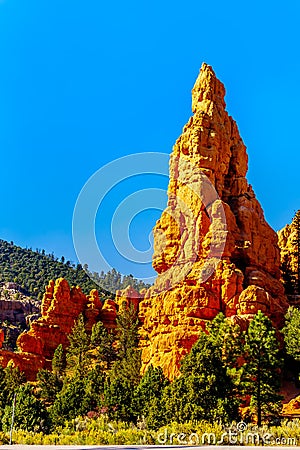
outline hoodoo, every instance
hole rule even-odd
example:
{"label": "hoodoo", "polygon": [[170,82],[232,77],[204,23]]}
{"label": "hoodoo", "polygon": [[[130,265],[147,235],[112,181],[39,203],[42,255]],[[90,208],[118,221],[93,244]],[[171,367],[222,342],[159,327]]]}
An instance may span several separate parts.
{"label": "hoodoo", "polygon": [[204,63],[192,91],[192,105],[193,115],[185,126],[173,149],[170,160],[170,178],[168,190],[168,205],[154,229],[154,248],[153,265],[158,274],[155,284],[146,293],[139,306],[140,318],[143,324],[141,332],[143,371],[151,364],[162,367],[166,375],[171,379],[178,375],[180,359],[192,348],[206,322],[221,312],[242,324],[248,322],[259,309],[267,314],[276,326],[280,325],[288,305],[280,278],[280,254],[277,235],[265,220],[263,210],[246,178],[248,159],[245,146],[241,138],[236,124],[226,111],[224,85],[217,79],[213,69]]}
{"label": "hoodoo", "polygon": [[[154,245],[153,266],[159,275],[151,289],[138,293],[132,288],[117,292],[116,302],[107,299],[103,305],[96,290],[86,297],[78,287],[70,288],[66,280],[50,281],[42,302],[41,317],[31,324],[30,330],[21,334],[18,339],[16,353],[0,349],[0,364],[4,367],[11,362],[25,372],[28,379],[34,379],[39,368],[50,366],[53,353],[59,344],[67,347],[69,334],[80,313],[84,314],[88,332],[99,319],[108,328],[115,329],[117,308],[130,303],[138,310],[141,325],[142,371],[150,365],[162,367],[166,376],[172,380],[179,374],[180,361],[197,340],[207,320],[211,320],[220,312],[245,327],[259,310],[268,315],[276,327],[281,326],[288,305],[280,275],[280,254],[277,235],[265,220],[263,210],[246,178],[248,160],[245,146],[240,136],[236,123],[227,113],[224,99],[225,89],[210,66],[204,63],[192,91],[192,105],[193,115],[185,126],[173,149],[170,159],[170,178],[168,190],[168,205],[154,229]],[[0,348],[4,338],[3,332],[0,336]],[[282,232],[281,241],[286,237]]]}
{"label": "hoodoo", "polygon": [[68,336],[71,332],[75,322],[80,314],[84,314],[87,330],[91,330],[93,325],[98,321],[101,320],[107,328],[114,328],[116,319],[116,308],[114,302],[107,300],[102,304],[97,291],[93,289],[90,294],[86,297],[79,287],[70,287],[67,281],[62,278],[58,278],[55,283],[52,279],[46,288],[41,307],[41,317],[32,323],[28,332],[24,332],[18,337],[16,353],[4,350],[0,350],[0,364],[4,367],[11,363],[25,373],[27,380],[34,380],[38,371],[42,368],[51,367],[51,360],[55,350],[61,343],[65,349],[69,343]]}

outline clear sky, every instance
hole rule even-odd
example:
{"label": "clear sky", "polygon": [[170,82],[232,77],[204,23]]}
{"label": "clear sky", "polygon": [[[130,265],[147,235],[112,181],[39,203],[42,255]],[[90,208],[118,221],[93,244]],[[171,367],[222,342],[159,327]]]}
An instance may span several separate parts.
{"label": "clear sky", "polygon": [[[138,152],[169,152],[191,113],[191,90],[203,60],[211,65],[226,86],[228,111],[236,120],[249,153],[249,179],[271,225],[276,229],[283,227],[300,207],[299,170],[300,166],[299,121],[300,89],[299,26],[300,0],[276,1],[222,1],[135,0],[105,2],[100,0],[1,0],[0,5],[0,131],[1,177],[0,237],[23,246],[39,248],[76,261],[72,240],[72,215],[77,196],[87,179],[105,164],[119,157]],[[134,238],[142,249],[159,214],[155,212],[136,219]],[[166,181],[157,180],[157,187],[165,187]],[[127,192],[133,192],[138,184],[138,179]],[[98,221],[110,222],[103,214]]]}

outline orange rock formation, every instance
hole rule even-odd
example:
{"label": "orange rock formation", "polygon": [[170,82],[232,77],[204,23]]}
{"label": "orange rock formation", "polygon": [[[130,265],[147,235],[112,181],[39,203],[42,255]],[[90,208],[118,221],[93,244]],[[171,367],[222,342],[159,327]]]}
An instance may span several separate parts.
{"label": "orange rock formation", "polygon": [[197,340],[201,329],[205,326],[205,321],[211,319],[221,312],[228,316],[236,316],[237,320],[250,319],[259,309],[267,314],[277,326],[282,322],[287,303],[280,277],[280,253],[276,234],[265,220],[263,211],[251,187],[246,180],[247,160],[246,148],[240,136],[236,123],[226,112],[224,99],[225,91],[223,84],[217,79],[211,67],[204,63],[192,92],[192,109],[194,114],[185,126],[173,149],[170,161],[170,179],[168,191],[168,205],[154,229],[154,250],[153,265],[158,274],[155,284],[146,293],[139,306],[139,313],[143,326],[141,332],[143,371],[151,364],[162,367],[166,375],[171,379],[179,374],[179,362]]}
{"label": "orange rock formation", "polygon": [[281,252],[281,262],[286,264],[293,273],[297,273],[298,266],[297,261],[297,247],[296,243],[297,239],[297,231],[294,219],[291,224],[287,224],[284,228],[278,231],[278,241]]}
{"label": "orange rock formation", "polygon": [[126,308],[130,307],[132,305],[136,311],[137,310],[138,310],[140,300],[143,298],[143,293],[144,292],[140,293],[131,286],[129,286],[123,290],[117,290],[116,293],[116,303],[118,306],[119,310],[121,310],[125,307]]}
{"label": "orange rock formation", "polygon": [[101,319],[108,328],[113,327],[116,319],[116,309],[109,304],[109,300],[106,300],[102,309],[102,303],[96,290],[92,290],[89,296],[85,296],[79,287],[70,287],[68,283],[65,279],[61,278],[55,281],[51,281],[47,287],[42,301],[41,312],[42,316],[31,324],[30,330],[21,334],[17,341],[18,352],[14,353],[0,350],[0,364],[5,368],[10,360],[23,371],[29,380],[34,380],[39,369],[49,366],[55,350],[61,343],[65,349],[69,345],[68,336],[71,332],[75,322],[80,314],[83,313],[86,319],[86,326],[87,330],[91,330],[93,325]]}
{"label": "orange rock formation", "polygon": [[173,149],[170,161],[170,179],[168,191],[168,205],[154,229],[154,248],[153,265],[158,274],[155,284],[148,291],[139,293],[130,287],[118,293],[116,303],[107,299],[103,305],[96,290],[86,297],[77,286],[71,289],[64,279],[50,282],[42,301],[42,317],[33,323],[29,331],[20,335],[17,344],[20,352],[14,354],[0,349],[0,364],[6,366],[11,360],[24,371],[28,379],[34,379],[39,368],[47,366],[59,344],[68,345],[68,336],[79,313],[84,313],[88,331],[97,320],[102,320],[107,327],[114,328],[116,324],[116,307],[131,304],[139,308],[139,316],[142,323],[141,340],[143,371],[151,364],[162,367],[166,375],[171,379],[178,375],[180,360],[193,346],[206,322],[221,312],[244,326],[259,309],[265,312],[276,325],[280,325],[288,305],[280,278],[280,254],[277,235],[266,222],[262,209],[245,177],[247,172],[247,159],[246,148],[239,134],[237,125],[225,110],[225,87],[216,77],[211,67],[204,63],[192,92],[192,109],[194,114],[185,126]]}

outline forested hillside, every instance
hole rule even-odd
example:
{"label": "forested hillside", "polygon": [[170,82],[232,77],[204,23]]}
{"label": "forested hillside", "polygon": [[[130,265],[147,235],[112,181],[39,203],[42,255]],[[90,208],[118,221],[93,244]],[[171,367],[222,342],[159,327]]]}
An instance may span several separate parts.
{"label": "forested hillside", "polygon": [[137,280],[131,275],[123,277],[114,269],[108,273],[94,274],[99,281],[101,287],[93,282],[83,269],[80,264],[75,265],[63,257],[60,260],[52,254],[46,254],[44,250],[37,249],[34,251],[31,249],[25,249],[0,239],[0,283],[11,281],[16,283],[22,287],[27,293],[36,298],[41,299],[46,286],[51,279],[56,279],[62,277],[66,279],[70,285],[79,285],[84,293],[88,294],[91,289],[108,290],[107,294],[114,293],[116,289],[122,289],[130,284],[134,287],[138,289],[145,287],[144,283]]}

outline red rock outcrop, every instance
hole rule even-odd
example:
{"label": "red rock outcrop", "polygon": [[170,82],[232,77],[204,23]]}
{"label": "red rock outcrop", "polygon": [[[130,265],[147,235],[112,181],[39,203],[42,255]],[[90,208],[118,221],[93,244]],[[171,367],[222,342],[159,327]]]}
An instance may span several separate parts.
{"label": "red rock outcrop", "polygon": [[26,376],[27,380],[32,381],[36,380],[36,375],[39,370],[45,368],[45,367],[50,368],[51,366],[48,360],[48,365],[46,359],[42,356],[31,353],[24,352],[20,353],[15,353],[1,349],[0,354],[0,365],[5,368],[11,363],[14,367],[18,367]]}
{"label": "red rock outcrop", "polygon": [[109,309],[106,305],[108,301],[107,299],[102,308],[102,303],[96,290],[92,290],[89,296],[85,296],[79,287],[70,287],[68,283],[65,279],[61,278],[55,281],[51,281],[47,287],[42,301],[41,312],[42,316],[31,324],[30,330],[21,334],[17,341],[18,352],[14,353],[0,350],[0,364],[5,367],[11,361],[23,371],[29,380],[34,380],[39,369],[49,366],[55,350],[61,343],[65,349],[69,345],[68,336],[71,332],[75,322],[80,314],[83,313],[86,319],[86,327],[89,332],[97,321],[102,320],[104,324],[107,328],[113,328],[116,320],[116,308],[111,305]]}
{"label": "red rock outcrop", "polygon": [[140,293],[131,286],[127,286],[124,290],[117,290],[116,293],[116,303],[120,312],[123,308],[123,307],[127,308],[131,306],[136,310],[138,310],[139,305],[140,301],[143,297],[143,293]]}
{"label": "red rock outcrop", "polygon": [[297,273],[298,267],[298,244],[297,246],[298,239],[300,220],[300,209],[295,214],[292,220],[291,224],[288,224],[278,232],[278,241],[281,252],[281,262],[288,262],[291,270],[295,273]]}
{"label": "red rock outcrop", "polygon": [[300,300],[299,285],[298,281],[300,277],[299,274],[299,266],[298,262],[299,258],[299,250],[298,246],[299,236],[300,210],[298,210],[295,215],[291,223],[286,225],[285,227],[278,232],[278,241],[281,252],[281,259],[282,279],[284,283],[289,303],[293,306],[300,307]]}
{"label": "red rock outcrop", "polygon": [[116,320],[117,314],[116,303],[112,300],[107,298],[104,302],[103,307],[101,311],[101,316],[100,318],[101,320],[107,328],[112,329],[116,328]]}
{"label": "red rock outcrop", "polygon": [[298,418],[300,414],[300,396],[297,396],[289,401],[289,402],[283,404],[282,415],[283,417]]}
{"label": "red rock outcrop", "polygon": [[23,352],[30,352],[38,355],[42,355],[46,358],[52,358],[54,351],[60,343],[66,348],[68,344],[67,334],[70,334],[75,322],[79,315],[85,310],[87,303],[87,297],[84,295],[79,287],[74,287],[70,289],[68,282],[63,279],[58,279],[55,284],[52,280],[47,287],[42,303],[41,311],[42,317],[32,323],[29,331],[21,334],[17,341],[18,348]]}
{"label": "red rock outcrop", "polygon": [[192,109],[194,114],[185,126],[173,149],[170,160],[170,179],[168,191],[168,205],[154,229],[154,249],[153,266],[158,273],[155,284],[146,293],[139,306],[139,313],[143,326],[141,332],[143,371],[151,364],[162,367],[166,375],[171,379],[179,374],[179,362],[197,340],[201,329],[205,326],[205,321],[213,318],[221,311],[227,316],[238,316],[248,321],[259,309],[265,312],[277,326],[282,322],[287,303],[280,277],[280,254],[277,235],[266,222],[262,208],[246,178],[248,160],[245,146],[240,136],[236,123],[225,110],[225,88],[215,75],[211,67],[204,63],[192,92]]}
{"label": "red rock outcrop", "polygon": [[16,283],[11,282],[8,282],[0,284],[0,322],[4,322],[8,321],[11,325],[25,327],[28,319],[31,315],[35,315],[39,313],[39,306],[37,300],[34,299],[25,294],[23,289]]}

